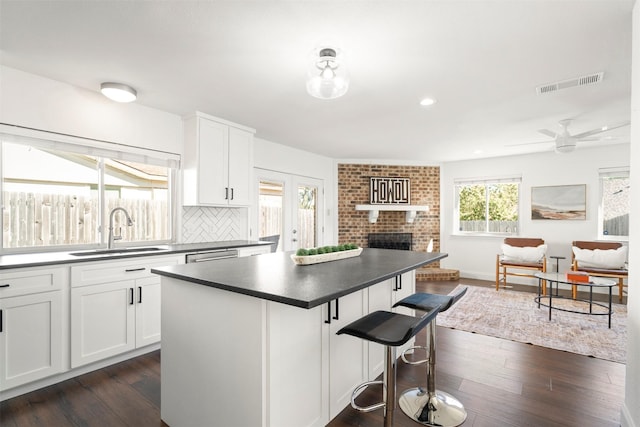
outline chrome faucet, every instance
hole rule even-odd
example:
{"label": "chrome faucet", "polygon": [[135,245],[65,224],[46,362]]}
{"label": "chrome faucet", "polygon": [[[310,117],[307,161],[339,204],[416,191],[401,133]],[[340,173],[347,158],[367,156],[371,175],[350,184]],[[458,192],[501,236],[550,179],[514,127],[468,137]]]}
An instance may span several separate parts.
{"label": "chrome faucet", "polygon": [[125,214],[127,221],[127,226],[133,226],[133,221],[128,212],[124,208],[120,207],[116,207],[110,212],[109,221],[109,226],[108,231],[109,229],[108,244],[108,249],[112,249],[116,240],[121,240],[123,235],[114,235],[113,230],[113,223],[114,215],[117,211],[121,211]]}

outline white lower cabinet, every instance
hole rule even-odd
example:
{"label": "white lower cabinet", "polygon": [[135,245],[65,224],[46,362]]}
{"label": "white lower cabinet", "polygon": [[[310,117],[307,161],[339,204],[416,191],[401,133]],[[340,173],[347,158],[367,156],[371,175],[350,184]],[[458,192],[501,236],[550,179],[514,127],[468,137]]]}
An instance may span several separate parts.
{"label": "white lower cabinet", "polygon": [[328,424],[329,402],[329,338],[325,322],[326,316],[326,305],[307,310],[287,305],[269,302],[268,307],[268,345],[267,354],[274,355],[269,357],[267,394],[268,398],[268,426],[297,427],[320,427]]}
{"label": "white lower cabinet", "polygon": [[[330,385],[329,394],[330,398],[329,407],[331,420],[345,408],[350,404],[351,396],[355,388],[366,380],[367,342],[349,335],[336,335],[337,331],[348,324],[366,315],[366,308],[364,302],[365,291],[359,291],[342,297],[338,301],[338,309],[335,311],[335,302],[331,302],[332,308],[332,319],[329,325],[329,358],[330,376],[329,381]],[[338,319],[333,318],[337,310]]]}
{"label": "white lower cabinet", "polygon": [[161,307],[160,278],[150,272],[151,267],[177,264],[181,262],[182,256],[140,258],[134,261],[113,261],[79,265],[71,268],[71,367],[74,368],[113,356],[160,341],[160,311]]}
{"label": "white lower cabinet", "polygon": [[[372,312],[378,310],[388,310],[397,302],[415,292],[415,270],[377,284],[368,288],[368,312]],[[384,353],[384,346],[376,343],[368,343],[368,371],[367,375],[369,380],[373,380],[383,372],[385,360]],[[414,311],[403,307],[397,307],[392,311],[414,316]],[[397,356],[413,345],[415,340],[413,339],[397,349]]]}
{"label": "white lower cabinet", "polygon": [[0,352],[1,356],[0,373],[0,389],[4,390],[46,377],[63,371],[62,344],[62,291],[55,291],[2,299],[0,301],[0,314],[1,318],[0,339]]}
{"label": "white lower cabinet", "polygon": [[63,355],[65,339],[63,331],[68,325],[63,316],[63,289],[68,277],[64,268],[31,268],[0,271],[0,390],[6,390],[62,372],[66,369]]}
{"label": "white lower cabinet", "polygon": [[312,427],[323,426],[349,405],[353,389],[365,381],[366,343],[362,340],[346,335],[335,335],[339,329],[364,315],[363,291],[359,291],[340,298],[337,311],[335,301],[331,302],[331,316],[326,304],[310,310],[269,302],[268,307],[269,352],[279,357],[270,357],[269,370],[269,400],[270,426]]}

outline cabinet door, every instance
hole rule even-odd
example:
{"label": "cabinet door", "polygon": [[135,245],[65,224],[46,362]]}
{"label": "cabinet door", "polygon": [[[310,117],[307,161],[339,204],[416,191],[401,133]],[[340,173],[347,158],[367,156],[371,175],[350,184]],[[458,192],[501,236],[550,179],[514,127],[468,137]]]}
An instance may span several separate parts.
{"label": "cabinet door", "polygon": [[0,299],[0,367],[0,389],[4,390],[46,377],[63,371],[62,348],[62,291],[54,291],[16,297]]}
{"label": "cabinet door", "polygon": [[228,170],[230,194],[229,195],[229,204],[236,206],[250,206],[250,195],[252,164],[252,148],[253,134],[249,132],[231,127],[229,131],[229,157]]}
{"label": "cabinet door", "polygon": [[[395,279],[392,278],[367,288],[368,296],[368,313],[379,310],[388,310],[392,304],[392,294],[395,284]],[[368,345],[368,380],[373,380],[383,373],[385,363],[384,348],[381,344],[370,342]]]}
{"label": "cabinet door", "polygon": [[136,280],[136,288],[135,292],[136,298],[136,304],[135,319],[136,330],[135,337],[136,347],[140,347],[158,342],[160,341],[161,331],[161,281],[160,276]]}
{"label": "cabinet door", "polygon": [[74,288],[71,292],[71,368],[77,367],[134,349],[135,345],[135,281],[131,280],[111,283]]}
{"label": "cabinet door", "polygon": [[198,166],[197,170],[198,200],[199,204],[208,204],[223,205],[227,204],[230,196],[230,191],[228,183],[228,170],[229,127],[224,125],[201,117],[198,121]]}
{"label": "cabinet door", "polygon": [[268,333],[269,339],[268,350],[270,355],[268,376],[269,418],[268,425],[282,427],[319,427],[328,424],[328,338],[326,325],[323,321],[326,317],[325,310],[326,305],[307,310],[278,303],[268,302]]}
{"label": "cabinet door", "polygon": [[[329,358],[330,376],[329,383],[330,387],[329,398],[330,420],[334,418],[342,409],[349,405],[353,390],[366,379],[367,342],[363,340],[349,335],[336,335],[337,331],[348,324],[360,318],[365,314],[364,299],[364,290],[353,293],[339,298],[338,320],[332,319],[329,328],[330,332],[329,341]],[[331,302],[332,315],[336,315],[335,302]]]}
{"label": "cabinet door", "polygon": [[[396,284],[395,279],[392,279],[394,287],[393,286],[391,295],[392,299],[391,304],[392,305],[406,297],[415,293],[415,270],[402,274],[399,278],[397,285]],[[398,356],[407,349],[415,345],[415,339],[411,339],[404,345],[398,348],[397,353]],[[415,314],[414,311],[405,307],[398,307],[393,309],[393,311],[412,316]],[[421,311],[418,315],[423,315]],[[421,354],[418,358],[422,358]]]}

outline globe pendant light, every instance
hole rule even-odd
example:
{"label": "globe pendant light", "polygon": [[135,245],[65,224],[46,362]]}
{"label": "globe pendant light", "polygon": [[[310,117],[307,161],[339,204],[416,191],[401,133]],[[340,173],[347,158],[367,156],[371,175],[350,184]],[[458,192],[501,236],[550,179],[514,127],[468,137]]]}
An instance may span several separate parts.
{"label": "globe pendant light", "polygon": [[349,78],[347,69],[344,63],[344,58],[340,51],[329,47],[324,47],[314,51],[307,73],[307,90],[310,95],[320,99],[334,99],[343,95],[347,92],[349,85]]}

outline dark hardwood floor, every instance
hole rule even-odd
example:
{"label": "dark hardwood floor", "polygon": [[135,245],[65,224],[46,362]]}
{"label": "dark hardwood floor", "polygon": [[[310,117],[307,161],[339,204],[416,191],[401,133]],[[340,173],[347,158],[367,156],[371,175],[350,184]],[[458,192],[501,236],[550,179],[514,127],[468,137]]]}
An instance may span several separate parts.
{"label": "dark hardwood floor", "polygon": [[[437,328],[437,387],[455,396],[463,403],[469,415],[463,426],[545,426],[607,427],[620,425],[620,411],[624,395],[625,365],[588,357],[445,328]],[[160,351],[115,365],[0,403],[0,423],[3,427],[24,426],[100,426],[167,426],[160,419]],[[348,407],[330,423],[330,427],[365,426],[383,426],[382,411],[360,413]],[[399,363],[398,391],[424,382],[424,367]],[[457,285],[457,281],[443,282],[419,282],[418,291],[448,293]],[[404,427],[419,426],[397,409],[394,425]],[[482,286],[494,286],[490,283],[461,278],[460,282]],[[374,390],[366,390],[363,402],[377,400]],[[418,344],[424,343],[424,333],[418,335]],[[216,420],[211,420],[210,426],[217,426]]]}

